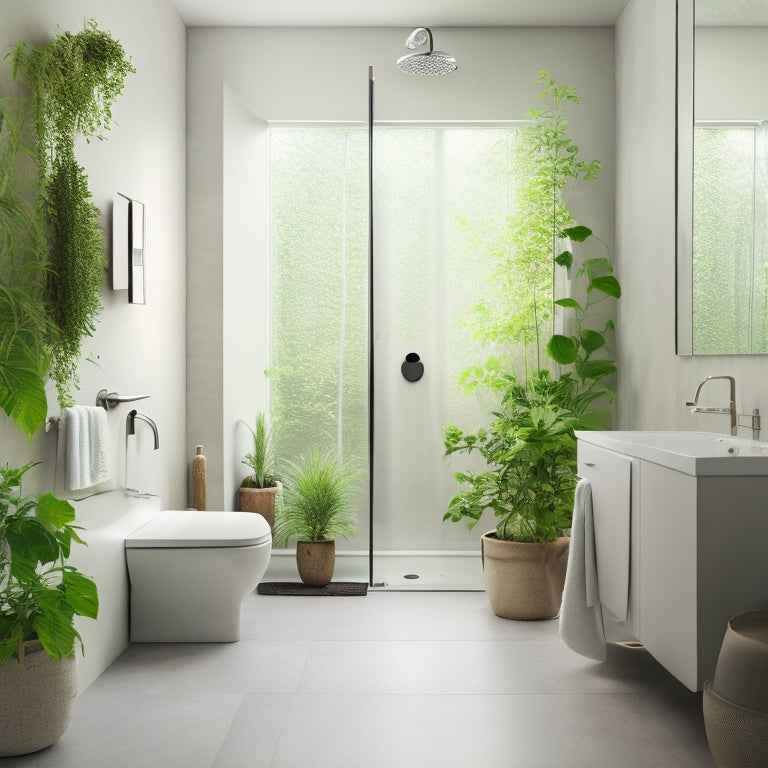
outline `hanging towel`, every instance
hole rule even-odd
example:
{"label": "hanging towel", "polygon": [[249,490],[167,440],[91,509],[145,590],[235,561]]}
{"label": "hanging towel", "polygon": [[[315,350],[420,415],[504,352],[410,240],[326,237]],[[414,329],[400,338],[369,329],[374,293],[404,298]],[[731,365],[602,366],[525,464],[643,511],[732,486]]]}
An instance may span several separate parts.
{"label": "hanging towel", "polygon": [[63,463],[64,484],[66,491],[71,491],[89,488],[110,479],[108,453],[107,415],[103,408],[95,406],[75,406],[62,410],[59,428],[58,458],[60,471]]}
{"label": "hanging towel", "polygon": [[570,548],[559,625],[560,635],[570,648],[580,654],[599,661],[606,660],[606,646],[597,575],[591,485],[587,479],[581,479],[577,485],[575,492]]}

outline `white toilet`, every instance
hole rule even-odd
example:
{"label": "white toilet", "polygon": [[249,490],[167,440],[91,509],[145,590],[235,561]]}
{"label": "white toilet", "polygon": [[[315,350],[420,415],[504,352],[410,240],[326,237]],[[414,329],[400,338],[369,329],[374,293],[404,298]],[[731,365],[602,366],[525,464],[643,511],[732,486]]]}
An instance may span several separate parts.
{"label": "white toilet", "polygon": [[255,589],[267,568],[271,551],[271,532],[268,522],[259,514],[244,512],[172,510],[162,512],[126,538],[125,548],[131,592],[130,639],[134,642],[232,642],[240,639],[241,607],[244,599]]}

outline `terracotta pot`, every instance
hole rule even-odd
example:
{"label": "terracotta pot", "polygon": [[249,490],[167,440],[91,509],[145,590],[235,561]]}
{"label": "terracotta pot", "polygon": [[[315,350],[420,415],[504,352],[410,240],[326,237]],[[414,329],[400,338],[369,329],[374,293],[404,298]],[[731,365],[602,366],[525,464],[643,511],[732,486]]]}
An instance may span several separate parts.
{"label": "terracotta pot", "polygon": [[240,487],[238,497],[238,504],[240,511],[257,513],[262,515],[267,521],[271,529],[273,530],[275,514],[275,501],[277,490],[275,487],[267,488],[256,488]]}
{"label": "terracotta pot", "polygon": [[13,659],[0,663],[0,757],[31,753],[45,748],[56,742],[68,727],[76,699],[78,687],[75,658],[57,660],[48,655],[37,642],[27,646],[23,663]]}
{"label": "terracotta pot", "polygon": [[296,556],[297,565],[300,577],[303,583],[314,586],[324,586],[331,582],[335,565],[335,540],[313,542],[297,541]]}
{"label": "terracotta pot", "polygon": [[499,540],[492,530],[482,537],[483,564],[485,587],[494,613],[501,618],[520,620],[534,620],[552,618],[558,615],[562,599],[570,537],[561,537],[550,543],[527,543]]}

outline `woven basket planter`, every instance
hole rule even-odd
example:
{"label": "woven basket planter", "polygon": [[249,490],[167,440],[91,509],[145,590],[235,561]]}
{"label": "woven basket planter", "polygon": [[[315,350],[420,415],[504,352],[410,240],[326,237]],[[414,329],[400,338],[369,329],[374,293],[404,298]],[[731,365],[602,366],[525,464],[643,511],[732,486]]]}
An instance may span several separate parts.
{"label": "woven basket planter", "polygon": [[256,488],[240,487],[238,493],[238,504],[240,511],[256,513],[261,514],[267,521],[272,530],[274,526],[275,512],[275,502],[277,491],[277,487],[263,488]]}
{"label": "woven basket planter", "polygon": [[298,541],[296,548],[296,558],[299,575],[304,584],[316,586],[324,586],[331,582],[335,566],[335,540],[330,540],[312,542]]}
{"label": "woven basket planter", "polygon": [[494,532],[488,532],[482,538],[483,566],[485,586],[493,612],[501,618],[520,620],[534,620],[552,618],[558,615],[562,599],[570,537],[561,537],[550,543],[527,543],[499,540]]}
{"label": "woven basket planter", "polygon": [[68,727],[77,695],[76,658],[57,660],[48,655],[37,642],[28,646],[22,663],[15,659],[0,663],[0,756],[21,755],[41,750],[56,742]]}

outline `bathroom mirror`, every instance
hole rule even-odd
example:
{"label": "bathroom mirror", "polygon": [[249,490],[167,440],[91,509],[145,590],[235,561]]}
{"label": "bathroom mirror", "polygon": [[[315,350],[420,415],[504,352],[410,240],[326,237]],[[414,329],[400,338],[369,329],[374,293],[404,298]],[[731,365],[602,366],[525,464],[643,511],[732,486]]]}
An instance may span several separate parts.
{"label": "bathroom mirror", "polygon": [[763,84],[768,67],[768,2],[764,0],[678,0],[678,44],[677,271],[677,354],[711,355],[768,353],[768,91]]}

